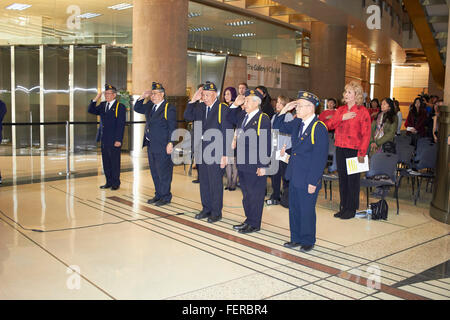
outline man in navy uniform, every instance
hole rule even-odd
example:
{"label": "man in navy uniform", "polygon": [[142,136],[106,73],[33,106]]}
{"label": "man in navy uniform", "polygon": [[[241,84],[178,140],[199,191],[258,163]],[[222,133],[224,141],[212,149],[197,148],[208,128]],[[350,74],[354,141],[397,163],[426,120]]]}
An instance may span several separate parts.
{"label": "man in navy uniform", "polygon": [[148,160],[151,173],[155,188],[155,196],[147,201],[150,204],[154,204],[157,206],[162,206],[171,202],[172,195],[170,190],[171,186],[173,171],[173,163],[171,157],[173,150],[174,143],[171,139],[173,132],[176,128],[177,123],[176,118],[176,107],[168,103],[165,97],[165,90],[161,83],[153,82],[152,89],[144,92],[135,104],[134,111],[145,115],[146,119],[143,146],[147,146]]}
{"label": "man in navy uniform", "polygon": [[242,102],[242,96],[229,108],[234,110],[230,112],[229,121],[236,124],[236,133],[232,145],[233,149],[237,148],[237,165],[240,184],[243,195],[243,204],[246,220],[241,224],[233,226],[233,229],[241,233],[251,233],[260,230],[267,182],[266,171],[270,164],[271,146],[271,122],[269,116],[261,111],[262,94],[256,90],[247,90],[245,93],[245,99],[243,103],[244,108],[238,107]]}
{"label": "man in navy uniform", "polygon": [[[120,164],[121,150],[124,132],[126,117],[126,107],[117,100],[117,92],[116,88],[110,85],[105,85],[105,92],[99,92],[93,101],[92,100],[88,108],[88,112],[100,116],[101,120],[101,145],[103,168],[106,178],[106,184],[100,187],[102,189],[111,188],[113,191],[119,189],[120,185]],[[104,94],[106,101],[102,102],[100,101],[102,94]]]}
{"label": "man in navy uniform", "polygon": [[[272,128],[291,135],[292,145],[291,154],[285,176],[290,181],[289,188],[289,216],[291,240],[283,245],[288,248],[294,248],[300,246],[300,251],[307,252],[313,248],[316,240],[316,213],[315,208],[318,194],[321,187],[322,175],[328,158],[328,132],[324,123],[318,120],[314,109],[320,104],[317,96],[308,92],[300,91],[296,100],[288,103],[276,117]],[[285,114],[295,108],[298,117],[289,122],[284,122]]]}
{"label": "man in navy uniform", "polygon": [[[201,212],[194,217],[200,219],[208,218],[207,222],[214,223],[222,219],[223,197],[223,177],[227,159],[226,130],[233,128],[227,119],[229,111],[229,107],[225,104],[219,102],[217,98],[217,88],[214,83],[207,81],[204,86],[198,89],[188,104],[184,114],[185,121],[194,121],[194,125],[195,139],[202,142],[198,144],[201,148],[201,156],[195,151],[195,159],[198,169],[200,184],[201,203],[203,207]],[[204,136],[206,131],[211,129],[220,130],[222,140],[218,149],[211,150],[211,144],[216,145],[218,142],[213,139],[209,142]],[[205,154],[205,149],[212,151],[211,154]],[[203,102],[197,103],[200,99]],[[197,141],[193,144],[197,146]],[[213,157],[211,159],[206,157]]]}

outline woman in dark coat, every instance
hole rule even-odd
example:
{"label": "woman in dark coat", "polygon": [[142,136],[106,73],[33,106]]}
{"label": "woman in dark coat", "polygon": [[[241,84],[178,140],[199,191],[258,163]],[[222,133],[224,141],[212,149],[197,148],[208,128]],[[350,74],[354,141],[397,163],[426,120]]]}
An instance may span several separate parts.
{"label": "woman in dark coat", "polygon": [[275,112],[272,106],[272,99],[269,94],[267,88],[263,86],[259,86],[254,89],[258,90],[263,96],[263,99],[261,104],[261,108],[262,112],[267,114],[269,116],[270,120],[275,113]]}

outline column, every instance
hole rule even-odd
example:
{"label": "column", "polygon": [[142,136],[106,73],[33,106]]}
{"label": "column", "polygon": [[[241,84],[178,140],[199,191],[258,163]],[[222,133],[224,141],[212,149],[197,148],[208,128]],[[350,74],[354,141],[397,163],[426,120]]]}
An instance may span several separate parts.
{"label": "column", "polygon": [[[439,146],[436,168],[436,176],[433,191],[433,197],[430,206],[430,215],[435,219],[450,225],[449,208],[449,183],[450,179],[449,160],[449,148],[447,140],[450,133],[450,68],[447,67],[445,71],[444,100],[444,106],[440,109],[438,142]],[[447,65],[450,60],[450,51],[447,49],[446,57]],[[450,36],[447,41],[447,48],[450,48]],[[450,24],[448,24],[449,30],[450,33]]]}
{"label": "column", "polygon": [[319,22],[311,22],[311,29],[310,52],[310,90],[322,99],[333,97],[337,99],[341,99],[345,84],[346,53],[347,33],[347,26],[329,25]]}
{"label": "column", "polygon": [[374,98],[378,98],[380,100],[386,97],[391,97],[390,91],[391,81],[391,71],[392,69],[391,64],[375,64],[375,79],[374,94]]}
{"label": "column", "polygon": [[[169,101],[177,106],[178,120],[182,119],[187,100],[186,93],[187,71],[187,49],[188,27],[188,0],[169,1],[165,0],[135,0],[133,4],[133,45],[132,60],[133,64],[132,75],[132,95],[140,95],[144,91],[150,89],[153,80],[162,83],[166,90],[166,95]],[[135,125],[133,132],[133,151],[140,151],[142,144],[144,125]],[[134,113],[132,118],[136,121],[145,120],[141,115]]]}

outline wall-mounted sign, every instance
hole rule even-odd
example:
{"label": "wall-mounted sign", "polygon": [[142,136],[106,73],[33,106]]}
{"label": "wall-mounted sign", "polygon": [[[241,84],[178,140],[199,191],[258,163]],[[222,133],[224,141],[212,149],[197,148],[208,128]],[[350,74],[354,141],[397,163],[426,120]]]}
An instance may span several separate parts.
{"label": "wall-mounted sign", "polygon": [[263,59],[259,59],[251,57],[247,57],[247,83],[249,87],[255,87],[259,85],[262,85],[269,88],[281,88],[281,63],[275,60]]}

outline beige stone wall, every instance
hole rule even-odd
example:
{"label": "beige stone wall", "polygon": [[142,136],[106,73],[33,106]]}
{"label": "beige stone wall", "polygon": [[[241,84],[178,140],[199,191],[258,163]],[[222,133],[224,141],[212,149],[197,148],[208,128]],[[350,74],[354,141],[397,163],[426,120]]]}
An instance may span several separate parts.
{"label": "beige stone wall", "polygon": [[[282,63],[281,68],[281,89],[275,88],[268,88],[269,93],[273,99],[279,95],[283,95],[289,98],[295,98],[299,90],[310,90],[310,78],[309,74],[311,69],[289,64]],[[247,82],[247,61],[246,57],[238,57],[230,56],[228,60],[226,74],[224,84],[224,89],[230,86],[237,87],[240,82]]]}

